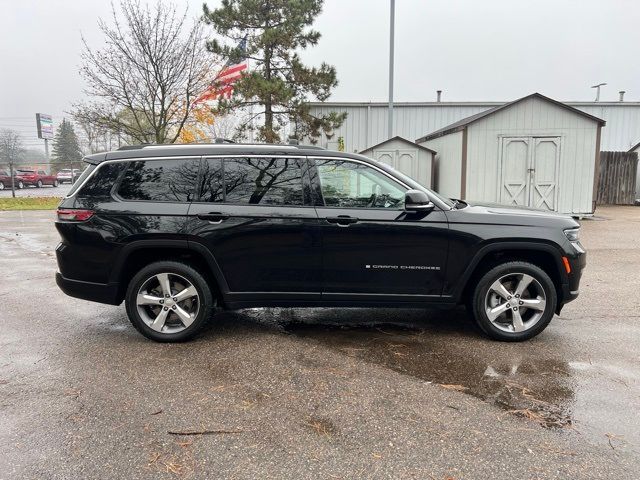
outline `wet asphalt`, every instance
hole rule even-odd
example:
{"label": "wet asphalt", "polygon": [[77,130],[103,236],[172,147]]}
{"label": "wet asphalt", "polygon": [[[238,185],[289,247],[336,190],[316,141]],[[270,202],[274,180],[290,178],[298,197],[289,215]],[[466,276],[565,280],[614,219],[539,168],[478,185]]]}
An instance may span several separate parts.
{"label": "wet asphalt", "polygon": [[[59,184],[58,188],[50,185],[46,185],[40,188],[33,186],[27,186],[22,189],[15,189],[15,197],[65,197],[71,189],[72,185],[69,183]],[[0,198],[12,197],[12,193],[11,188],[6,188],[0,191]]]}
{"label": "wet asphalt", "polygon": [[517,344],[496,343],[481,336],[462,310],[446,311],[344,309],[255,309],[220,313],[197,340],[184,344],[156,344],[140,336],[129,324],[123,307],[105,306],[65,297],[54,283],[56,235],[52,212],[0,212],[0,479],[8,478],[268,478],[567,479],[637,479],[640,463],[640,207],[600,207],[596,220],[583,221],[583,242],[589,254],[579,299],[568,305],[544,333],[531,341]]}

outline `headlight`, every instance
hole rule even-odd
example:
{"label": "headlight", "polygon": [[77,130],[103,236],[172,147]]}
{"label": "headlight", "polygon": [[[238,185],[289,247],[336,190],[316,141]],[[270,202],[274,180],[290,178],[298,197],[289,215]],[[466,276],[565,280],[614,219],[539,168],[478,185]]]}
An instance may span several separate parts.
{"label": "headlight", "polygon": [[578,242],[580,238],[580,228],[578,227],[576,228],[568,229],[564,230],[564,232],[568,240],[573,243],[574,242]]}

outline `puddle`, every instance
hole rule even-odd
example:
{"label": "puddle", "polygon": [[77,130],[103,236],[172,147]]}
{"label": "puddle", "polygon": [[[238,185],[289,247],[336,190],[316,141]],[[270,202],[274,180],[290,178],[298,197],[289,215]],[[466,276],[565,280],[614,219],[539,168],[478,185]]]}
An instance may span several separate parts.
{"label": "puddle", "polygon": [[484,339],[471,325],[464,312],[448,312],[444,315],[438,312],[352,309],[304,309],[247,309],[237,315],[285,333],[318,342],[343,354],[367,361],[445,388],[459,391],[495,405],[512,414],[530,419],[547,428],[561,428],[573,425],[572,407],[574,396],[571,373],[574,366],[553,357],[531,354],[531,348],[516,344],[501,344]]}
{"label": "puddle", "polygon": [[488,360],[472,351],[456,351],[460,347],[446,341],[436,345],[428,339],[424,331],[407,327],[389,326],[378,327],[366,326],[339,327],[302,324],[291,324],[284,327],[288,332],[300,337],[316,340],[344,354],[382,365],[395,371],[462,392],[496,405],[513,414],[531,419],[546,427],[565,427],[573,424],[570,408],[574,393],[568,384],[570,379],[568,364],[560,361],[546,359],[536,361],[504,358],[500,355],[495,355],[495,359]]}
{"label": "puddle", "polygon": [[[44,254],[51,253],[51,246],[48,244],[40,240],[41,235],[24,233],[6,233],[2,232],[0,235],[0,239],[5,243],[16,243],[20,248],[29,252]],[[7,248],[7,253],[10,251]]]}

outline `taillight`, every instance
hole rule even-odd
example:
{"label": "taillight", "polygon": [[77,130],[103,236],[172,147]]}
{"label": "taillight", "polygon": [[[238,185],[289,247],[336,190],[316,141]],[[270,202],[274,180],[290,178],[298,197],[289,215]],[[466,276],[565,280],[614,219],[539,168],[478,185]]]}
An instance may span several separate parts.
{"label": "taillight", "polygon": [[95,212],[91,210],[79,209],[69,209],[59,208],[57,211],[57,216],[58,220],[63,221],[73,221],[80,222],[85,221],[92,217]]}

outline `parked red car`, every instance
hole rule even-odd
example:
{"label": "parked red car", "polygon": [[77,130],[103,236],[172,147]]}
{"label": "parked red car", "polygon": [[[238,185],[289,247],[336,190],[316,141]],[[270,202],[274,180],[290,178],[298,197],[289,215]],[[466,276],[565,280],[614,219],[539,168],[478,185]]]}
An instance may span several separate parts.
{"label": "parked red car", "polygon": [[0,170],[0,190],[4,190],[6,188],[11,188],[11,178],[8,172],[4,170]]}
{"label": "parked red car", "polygon": [[59,183],[56,176],[47,174],[44,170],[27,170],[17,169],[15,176],[18,189],[28,185],[33,185],[39,188],[45,185],[50,185],[57,187]]}

